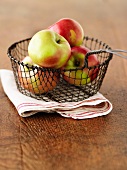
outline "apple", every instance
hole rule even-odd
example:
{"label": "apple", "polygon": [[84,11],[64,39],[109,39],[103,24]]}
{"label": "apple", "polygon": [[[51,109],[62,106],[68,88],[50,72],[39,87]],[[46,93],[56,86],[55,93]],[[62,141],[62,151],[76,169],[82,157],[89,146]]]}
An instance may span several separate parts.
{"label": "apple", "polygon": [[73,19],[67,18],[63,18],[61,19],[52,25],[47,28],[50,30],[52,30],[63,36],[69,43],[71,47],[75,46],[79,46],[83,43],[84,33],[82,26],[77,21]]}
{"label": "apple", "polygon": [[67,40],[63,37],[57,33],[53,31],[44,29],[38,32],[32,37],[28,46],[28,53],[33,62],[38,65],[42,67],[54,68],[57,69],[61,67],[63,67],[68,60],[70,56],[71,52],[71,48]]}
{"label": "apple", "polygon": [[97,77],[99,70],[99,68],[97,67],[95,68],[91,68],[93,67],[98,65],[99,63],[99,62],[96,55],[94,54],[88,56],[88,67],[91,67],[90,69],[85,67],[84,68],[85,57],[86,53],[90,51],[89,49],[84,46],[74,46],[76,47],[72,47],[71,54],[70,58],[67,63],[64,67],[63,76],[64,80],[65,80],[71,84],[78,85],[84,85],[92,81]]}
{"label": "apple", "polygon": [[[54,89],[59,81],[59,74],[57,72],[47,71],[49,70],[43,71],[40,69],[39,69],[37,65],[35,65],[29,56],[27,56],[22,60],[23,64],[19,65],[18,72],[19,81],[21,86],[22,87],[30,92],[34,94],[40,94],[45,93],[49,91]],[[33,65],[34,67],[29,67]],[[28,66],[25,65],[29,64],[28,65]]]}

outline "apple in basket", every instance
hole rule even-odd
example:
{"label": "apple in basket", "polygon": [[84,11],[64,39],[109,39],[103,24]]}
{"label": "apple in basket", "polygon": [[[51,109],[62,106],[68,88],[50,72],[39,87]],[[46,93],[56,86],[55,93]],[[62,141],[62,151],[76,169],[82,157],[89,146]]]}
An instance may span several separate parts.
{"label": "apple in basket", "polygon": [[[34,94],[40,94],[45,93],[49,91],[54,89],[59,81],[59,74],[57,72],[53,72],[49,70],[44,71],[38,68],[38,66],[34,64],[30,57],[28,56],[27,56],[22,60],[22,64],[19,65],[18,72],[19,81],[21,86],[22,87],[30,92]],[[31,67],[32,66],[34,67]]]}
{"label": "apple in basket", "polygon": [[67,18],[63,18],[61,19],[52,25],[47,28],[51,30],[52,30],[63,36],[69,43],[71,47],[74,46],[79,46],[83,43],[84,33],[82,26],[77,21],[73,19]]}
{"label": "apple in basket", "polygon": [[38,65],[42,67],[54,68],[57,69],[63,67],[68,60],[70,56],[71,52],[71,48],[69,43],[68,42],[64,37],[53,31],[44,29],[38,32],[32,37],[28,46],[28,53],[33,62]]}
{"label": "apple in basket", "polygon": [[[71,54],[70,58],[64,68],[63,75],[64,80],[70,83],[70,84],[79,85],[84,85],[92,81],[97,77],[99,70],[99,69],[100,68],[96,67],[99,63],[99,62],[96,55],[94,54],[88,56],[88,68],[85,68],[84,65],[85,61],[85,57],[86,53],[90,51],[89,49],[84,46],[74,46],[76,47],[72,47]],[[95,67],[95,68],[92,67],[96,66]],[[92,68],[89,68],[90,67]]]}

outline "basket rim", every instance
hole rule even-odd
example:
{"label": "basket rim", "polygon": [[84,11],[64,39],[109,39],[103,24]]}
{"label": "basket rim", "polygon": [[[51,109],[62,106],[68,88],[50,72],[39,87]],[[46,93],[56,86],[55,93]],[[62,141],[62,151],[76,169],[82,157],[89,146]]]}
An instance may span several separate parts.
{"label": "basket rim", "polygon": [[[60,69],[50,68],[45,68],[35,65],[30,65],[26,64],[21,61],[19,61],[14,57],[11,55],[11,51],[15,48],[17,44],[27,41],[30,41],[32,37],[28,37],[30,38],[23,39],[16,42],[15,42],[8,47],[7,52],[8,57],[16,63],[19,63],[17,64],[25,66],[29,68],[38,69],[40,68],[42,70],[43,68],[43,70],[47,69],[50,70],[48,69],[53,70],[61,70],[61,67]],[[63,69],[63,71],[75,71],[80,69],[81,70],[85,68],[87,68],[89,69],[96,68],[96,67],[105,65],[107,63],[112,59],[113,55],[112,53],[109,53],[109,55],[107,59],[101,63],[95,66],[89,67],[87,63],[86,66],[86,67],[83,66],[82,68],[70,69]],[[110,49],[111,51],[111,47],[105,43],[100,40],[96,38],[93,38],[88,36],[84,36],[83,41],[86,39],[87,40],[95,41],[96,43],[100,43],[101,45],[101,42],[104,47],[106,44],[106,49]],[[87,53],[89,57],[89,53],[90,54],[92,53],[90,52],[95,53],[93,52],[97,50],[91,50],[91,51]],[[85,66],[85,63],[84,64]]]}

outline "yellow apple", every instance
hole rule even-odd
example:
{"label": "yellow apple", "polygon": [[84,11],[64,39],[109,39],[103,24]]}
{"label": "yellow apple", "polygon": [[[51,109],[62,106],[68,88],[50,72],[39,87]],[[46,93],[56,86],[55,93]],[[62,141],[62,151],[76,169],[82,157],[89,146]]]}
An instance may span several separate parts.
{"label": "yellow apple", "polygon": [[73,47],[72,48],[71,52],[71,56],[70,58],[66,64],[63,69],[66,70],[63,73],[63,78],[68,82],[71,84],[78,85],[84,85],[94,80],[97,76],[99,71],[99,67],[96,67],[99,65],[99,61],[96,55],[94,54],[88,56],[88,68],[84,67],[85,60],[85,56],[87,52],[90,52],[90,50],[84,46],[77,46]]}
{"label": "yellow apple", "polygon": [[[59,74],[56,72],[52,72],[51,70],[47,70],[43,71],[42,70],[38,68],[38,66],[32,68],[30,67],[29,66],[35,65],[34,64],[30,57],[28,56],[23,59],[22,63],[25,63],[21,65],[20,65],[18,69],[18,73],[19,81],[22,87],[30,92],[34,94],[42,94],[48,92],[52,90],[56,87],[58,82],[59,82]],[[26,64],[28,64],[28,66],[27,68]]]}
{"label": "yellow apple", "polygon": [[71,52],[71,48],[67,40],[62,36],[53,31],[49,30],[41,30],[34,35],[30,41],[29,45],[28,46],[28,53],[33,62],[38,65],[42,67],[54,68],[57,69],[61,67],[63,67],[68,60],[70,56]]}

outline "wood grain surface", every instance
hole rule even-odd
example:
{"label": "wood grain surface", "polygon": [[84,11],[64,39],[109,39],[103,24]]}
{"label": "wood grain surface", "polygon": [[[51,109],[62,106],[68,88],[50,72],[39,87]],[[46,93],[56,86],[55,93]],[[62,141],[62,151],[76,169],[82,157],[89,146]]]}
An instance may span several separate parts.
{"label": "wood grain surface", "polygon": [[[80,120],[76,120],[64,118],[57,114],[40,113],[27,118],[21,118],[18,114],[15,108],[3,91],[3,88],[0,82],[0,170],[127,170],[127,60],[116,56],[115,55],[110,63],[100,91],[106,98],[110,100],[113,105],[113,110],[109,115],[92,119]],[[49,0],[32,0],[28,1],[24,0],[0,0],[0,69],[11,69],[11,65],[6,53],[9,46],[15,42],[32,36],[37,31],[46,28],[61,18],[66,17],[75,19],[81,23],[86,35],[97,38],[110,45],[114,49],[127,49],[127,1],[125,0],[75,0],[57,0],[53,1]]]}

